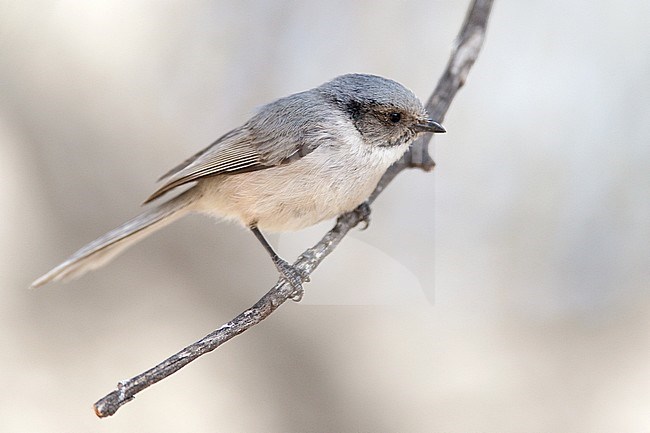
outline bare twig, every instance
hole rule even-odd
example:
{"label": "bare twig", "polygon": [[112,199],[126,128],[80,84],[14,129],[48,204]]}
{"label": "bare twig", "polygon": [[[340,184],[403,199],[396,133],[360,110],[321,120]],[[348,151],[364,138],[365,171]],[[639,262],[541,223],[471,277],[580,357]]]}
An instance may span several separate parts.
{"label": "bare twig", "polygon": [[[257,302],[257,303],[202,339],[188,346],[151,369],[128,380],[120,382],[116,389],[95,403],[94,408],[97,416],[104,417],[112,415],[124,404],[134,398],[137,393],[172,374],[197,358],[211,351],[260,322],[291,297],[294,289],[282,279]],[[487,23],[493,0],[474,0],[471,4],[445,71],[433,93],[426,104],[427,111],[434,119],[441,121],[456,93],[464,83],[468,73],[478,55],[484,39]],[[365,214],[358,210],[340,216],[334,228],[327,233],[317,244],[303,253],[294,264],[301,272],[307,278],[316,268],[336,247],[349,231],[365,218]],[[368,204],[372,203],[397,174],[407,168],[416,167],[429,171],[433,169],[434,163],[428,152],[428,144],[432,138],[430,134],[417,140],[403,158],[392,166],[381,179],[376,189],[368,200]]]}

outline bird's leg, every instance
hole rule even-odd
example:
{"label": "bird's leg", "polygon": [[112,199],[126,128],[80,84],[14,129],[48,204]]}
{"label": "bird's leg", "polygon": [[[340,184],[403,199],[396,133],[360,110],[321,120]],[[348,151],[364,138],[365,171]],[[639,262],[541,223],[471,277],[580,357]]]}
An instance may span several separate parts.
{"label": "bird's leg", "polygon": [[303,278],[300,272],[293,266],[278,256],[271,246],[257,227],[253,225],[249,227],[250,229],[269,254],[277,269],[289,284],[293,287],[294,291],[291,297],[293,301],[298,302],[302,299],[304,291],[302,286]]}

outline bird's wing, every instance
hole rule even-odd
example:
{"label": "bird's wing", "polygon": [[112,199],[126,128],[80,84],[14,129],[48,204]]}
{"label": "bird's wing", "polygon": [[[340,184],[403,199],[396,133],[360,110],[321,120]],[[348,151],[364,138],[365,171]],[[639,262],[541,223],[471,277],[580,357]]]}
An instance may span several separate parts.
{"label": "bird's wing", "polygon": [[292,129],[287,133],[282,131],[287,128],[251,127],[250,122],[245,125],[228,133],[207,148],[196,154],[164,175],[161,179],[166,179],[165,183],[148,198],[145,203],[152,201],[169,191],[179,186],[205,177],[254,171],[289,163],[301,158],[316,149],[324,139],[333,138],[323,134],[313,134],[306,124],[304,128]]}
{"label": "bird's wing", "polygon": [[227,140],[231,135],[235,134],[239,130],[233,130],[218,139],[209,146],[203,149],[187,159],[180,164],[174,167],[160,177],[157,181],[161,181],[174,175],[180,171],[187,167],[193,162],[200,157],[205,153],[210,150],[216,145],[221,142]]}

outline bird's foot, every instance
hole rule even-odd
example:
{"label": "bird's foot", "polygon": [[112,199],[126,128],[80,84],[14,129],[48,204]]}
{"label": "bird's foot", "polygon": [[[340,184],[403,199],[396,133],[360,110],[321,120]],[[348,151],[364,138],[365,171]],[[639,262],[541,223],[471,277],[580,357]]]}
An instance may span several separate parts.
{"label": "bird's foot", "polygon": [[371,211],[370,205],[366,202],[361,203],[353,212],[357,214],[359,218],[359,222],[364,225],[359,230],[365,230],[369,227]]}
{"label": "bird's foot", "polygon": [[309,281],[309,277],[302,274],[298,269],[281,258],[278,257],[274,259],[274,263],[277,269],[284,279],[291,285],[294,290],[290,296],[293,301],[298,302],[302,299],[304,292],[302,284],[303,281]]}

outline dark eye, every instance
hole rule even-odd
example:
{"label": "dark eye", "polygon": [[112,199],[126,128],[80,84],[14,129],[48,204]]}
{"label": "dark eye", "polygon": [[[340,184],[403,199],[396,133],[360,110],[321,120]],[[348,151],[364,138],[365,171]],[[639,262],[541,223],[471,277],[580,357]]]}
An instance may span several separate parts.
{"label": "dark eye", "polygon": [[389,120],[393,123],[398,123],[401,119],[401,114],[397,112],[390,113]]}

